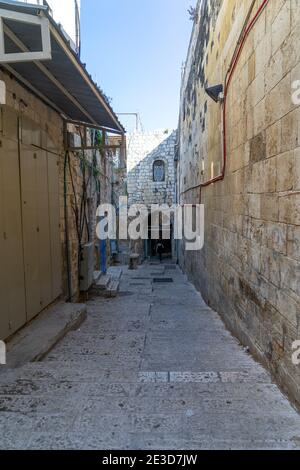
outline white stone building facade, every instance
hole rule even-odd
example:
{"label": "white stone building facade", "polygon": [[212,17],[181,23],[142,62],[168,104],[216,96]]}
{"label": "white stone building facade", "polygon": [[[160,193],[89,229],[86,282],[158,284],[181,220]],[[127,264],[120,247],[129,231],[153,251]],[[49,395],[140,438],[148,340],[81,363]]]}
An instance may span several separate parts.
{"label": "white stone building facade", "polygon": [[[136,204],[142,204],[147,206],[150,214],[151,205],[167,205],[170,207],[174,204],[175,198],[175,148],[177,136],[177,131],[162,130],[153,132],[143,133],[136,132],[127,136],[127,149],[128,169],[127,177],[128,199],[129,206]],[[149,239],[144,242],[136,243],[130,248],[139,254],[143,257],[148,258],[156,255],[156,248],[157,240],[152,240],[152,233],[158,228],[160,235],[163,238],[166,232],[166,227],[160,221],[160,226],[154,227],[151,219],[149,216]],[[171,217],[171,238],[164,240],[164,252],[165,256],[174,256],[175,245],[173,241],[173,222]]]}
{"label": "white stone building facade", "polygon": [[153,204],[167,204],[171,206],[174,201],[175,175],[174,158],[174,152],[176,141],[177,131],[155,131],[146,133],[134,133],[127,136],[127,147],[128,169],[127,180],[129,205],[136,204],[146,204],[149,208]]}

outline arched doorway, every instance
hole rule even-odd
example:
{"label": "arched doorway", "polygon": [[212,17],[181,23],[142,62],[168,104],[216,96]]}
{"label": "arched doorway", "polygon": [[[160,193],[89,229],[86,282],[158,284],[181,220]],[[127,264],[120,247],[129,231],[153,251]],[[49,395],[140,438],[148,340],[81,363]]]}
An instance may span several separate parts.
{"label": "arched doorway", "polygon": [[153,219],[151,213],[148,218],[148,239],[146,245],[146,257],[149,259],[158,258],[157,249],[157,244],[160,239],[163,245],[163,259],[168,259],[172,258],[173,236],[174,231],[171,218],[167,224],[165,219],[163,224],[162,213],[153,218],[158,222],[153,223]]}

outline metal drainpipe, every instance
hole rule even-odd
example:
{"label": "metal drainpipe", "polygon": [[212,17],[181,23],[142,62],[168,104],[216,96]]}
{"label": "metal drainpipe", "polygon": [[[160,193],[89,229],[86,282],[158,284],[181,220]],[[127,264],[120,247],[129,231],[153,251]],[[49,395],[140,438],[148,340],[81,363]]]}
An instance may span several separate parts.
{"label": "metal drainpipe", "polygon": [[[224,180],[225,175],[226,171],[227,161],[227,139],[226,106],[228,90],[235,70],[238,63],[239,59],[247,38],[263,11],[266,7],[270,0],[263,0],[255,15],[248,26],[245,25],[245,30],[242,34],[237,45],[237,48],[234,54],[228,71],[226,75],[225,83],[224,98],[222,114],[223,124],[222,126],[223,130],[223,164],[222,171],[220,175],[216,177],[182,192],[180,195],[180,197],[190,191],[200,188],[200,205],[202,201],[202,193],[201,189],[209,186],[214,183]],[[255,3],[254,1],[251,8]]]}
{"label": "metal drainpipe", "polygon": [[[223,180],[225,176],[226,171],[227,159],[227,134],[226,111],[227,97],[230,84],[237,65],[239,61],[241,53],[243,49],[248,36],[251,31],[265,8],[269,2],[269,0],[263,0],[255,15],[248,26],[246,28],[240,39],[237,49],[234,54],[233,58],[226,76],[225,83],[224,99],[223,106],[222,115],[223,121],[222,125],[223,131],[223,166],[222,171],[220,175],[200,185],[201,188],[206,187],[212,184]],[[253,1],[252,8],[255,3]]]}

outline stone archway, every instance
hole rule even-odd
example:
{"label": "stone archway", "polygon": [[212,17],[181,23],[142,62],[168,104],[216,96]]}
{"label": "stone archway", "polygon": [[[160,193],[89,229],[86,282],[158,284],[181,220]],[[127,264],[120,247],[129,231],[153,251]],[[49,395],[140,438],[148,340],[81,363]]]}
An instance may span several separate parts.
{"label": "stone archway", "polygon": [[[163,225],[162,220],[161,213],[159,219],[159,225],[152,225],[152,216],[153,215],[149,214],[148,223],[148,239],[146,249],[146,258],[153,258],[157,257],[157,252],[156,248],[158,240],[161,240],[164,246],[164,250],[163,257],[166,258],[172,258],[173,246],[173,241],[174,229],[172,219],[170,219],[170,237],[167,237],[167,230],[169,233],[169,228]],[[157,234],[159,234],[159,238],[157,238]]]}

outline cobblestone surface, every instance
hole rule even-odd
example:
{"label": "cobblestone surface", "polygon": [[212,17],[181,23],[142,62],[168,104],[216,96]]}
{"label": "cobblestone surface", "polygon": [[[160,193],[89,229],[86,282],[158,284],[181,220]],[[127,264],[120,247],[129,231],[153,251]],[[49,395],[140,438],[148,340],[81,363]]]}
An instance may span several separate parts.
{"label": "cobblestone surface", "polygon": [[[29,364],[18,370],[0,374],[0,407],[1,449],[255,449],[292,449],[300,447],[300,417],[274,384],[266,371],[251,358],[226,330],[217,314],[210,310],[193,287],[175,266],[144,265],[136,272],[124,270],[119,297],[110,300],[92,299],[88,305],[88,318],[79,331],[70,333],[49,355],[43,363]],[[173,284],[152,284],[152,278],[159,276],[173,277]]]}

